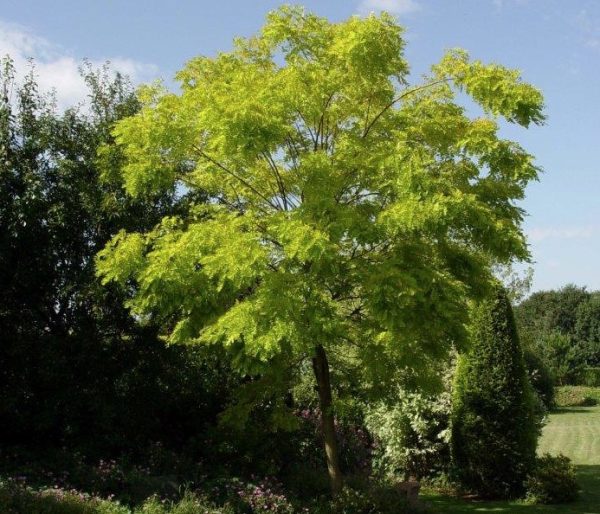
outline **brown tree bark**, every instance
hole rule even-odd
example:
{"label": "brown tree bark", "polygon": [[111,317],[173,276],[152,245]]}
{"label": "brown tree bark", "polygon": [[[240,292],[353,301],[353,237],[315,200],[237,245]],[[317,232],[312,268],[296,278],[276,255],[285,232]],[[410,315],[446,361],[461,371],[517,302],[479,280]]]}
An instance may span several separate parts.
{"label": "brown tree bark", "polygon": [[317,384],[321,413],[321,422],[327,466],[331,485],[332,495],[335,496],[341,491],[343,484],[343,479],[340,467],[332,406],[332,398],[328,359],[325,351],[322,345],[318,345],[315,350],[315,355],[312,360],[313,368]]}

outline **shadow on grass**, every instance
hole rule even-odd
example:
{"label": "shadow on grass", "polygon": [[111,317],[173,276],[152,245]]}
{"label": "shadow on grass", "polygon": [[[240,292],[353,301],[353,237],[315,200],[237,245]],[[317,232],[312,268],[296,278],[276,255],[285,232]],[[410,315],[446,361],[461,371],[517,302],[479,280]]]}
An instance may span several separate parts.
{"label": "shadow on grass", "polygon": [[489,501],[468,501],[456,498],[426,494],[422,495],[424,502],[430,506],[429,512],[436,513],[471,513],[487,512],[524,514],[557,513],[600,514],[600,465],[579,465],[577,469],[577,477],[581,492],[578,500],[572,503],[557,505],[532,505],[516,502],[499,501],[495,502]]}
{"label": "shadow on grass", "polygon": [[590,407],[563,407],[561,408],[557,408],[551,411],[550,414],[555,415],[565,414],[580,413],[592,413],[596,411]]}

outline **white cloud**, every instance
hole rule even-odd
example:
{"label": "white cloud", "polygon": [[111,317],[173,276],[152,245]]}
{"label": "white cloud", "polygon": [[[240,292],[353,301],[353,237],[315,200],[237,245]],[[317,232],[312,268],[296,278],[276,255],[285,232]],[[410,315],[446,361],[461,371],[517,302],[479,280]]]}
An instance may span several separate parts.
{"label": "white cloud", "polygon": [[[25,27],[0,20],[0,58],[8,55],[13,59],[17,72],[21,75],[29,70],[28,60],[33,58],[38,84],[42,91],[48,92],[54,89],[56,93],[56,100],[59,108],[63,109],[83,101],[87,93],[87,89],[79,71],[82,60],[63,48],[33,33]],[[90,60],[91,64],[95,67],[102,65],[106,61],[110,61],[111,69],[118,71],[129,76],[133,83],[150,80],[157,75],[158,69],[156,65],[141,63],[132,59],[117,57],[100,60]]]}
{"label": "white cloud", "polygon": [[358,11],[362,14],[367,14],[371,12],[387,11],[387,12],[398,15],[402,15],[418,11],[421,7],[416,0],[364,0],[359,4]]}
{"label": "white cloud", "polygon": [[493,5],[499,10],[503,8],[509,4],[509,3],[517,5],[523,5],[527,4],[530,0],[492,0]]}
{"label": "white cloud", "polygon": [[530,240],[536,242],[542,241],[548,239],[582,239],[591,238],[596,232],[597,227],[589,225],[588,226],[570,227],[541,227],[533,228],[527,232]]}
{"label": "white cloud", "polygon": [[578,14],[575,20],[576,25],[580,32],[585,46],[595,50],[600,50],[600,19],[598,16],[591,13],[586,9],[582,9]]}

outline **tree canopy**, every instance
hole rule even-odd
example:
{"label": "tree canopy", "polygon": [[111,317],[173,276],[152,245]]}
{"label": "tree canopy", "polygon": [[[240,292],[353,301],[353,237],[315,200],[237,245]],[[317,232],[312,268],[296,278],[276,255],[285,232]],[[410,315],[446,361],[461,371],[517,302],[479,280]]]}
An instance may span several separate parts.
{"label": "tree canopy", "polygon": [[[221,345],[231,352],[235,367],[244,374],[276,382],[289,381],[305,361],[312,359],[321,399],[324,427],[332,426],[328,358],[350,357],[362,374],[364,388],[374,391],[404,368],[417,369],[465,341],[469,300],[483,296],[492,282],[491,265],[529,257],[521,226],[523,211],[514,202],[523,198],[525,186],[539,174],[532,157],[516,143],[499,137],[497,117],[525,126],[544,122],[542,93],[521,80],[518,71],[470,60],[462,50],[449,51],[421,82],[410,84],[401,27],[386,13],[334,23],[291,6],[271,12],[258,36],[236,40],[231,51],[191,60],[177,75],[182,91],[173,94],[157,84],[140,89],[141,111],[118,123],[113,133],[126,161],[120,170],[127,192],[138,197],[162,191],[203,191],[211,201],[193,205],[184,214],[165,217],[152,231],[120,231],[99,255],[96,266],[105,283],[115,281],[131,289],[130,307],[138,318],[160,323],[167,342]],[[464,93],[483,109],[482,115],[471,119],[456,98]],[[329,463],[335,467],[335,446],[327,448]]]}
{"label": "tree canopy", "polygon": [[[521,336],[526,346],[539,355],[542,360],[551,371],[557,384],[576,384],[587,381],[584,376],[588,373],[597,373],[599,372],[585,369],[600,366],[600,295],[598,291],[591,292],[582,287],[569,284],[558,290],[538,291],[519,304],[515,310],[515,315]],[[597,381],[590,379],[593,384]]]}
{"label": "tree canopy", "polygon": [[[124,193],[120,180],[101,180],[97,151],[100,144],[111,144],[110,127],[118,119],[135,113],[139,105],[128,79],[113,73],[108,65],[96,69],[84,62],[80,71],[88,87],[88,102],[60,112],[50,96],[39,91],[35,63],[19,71],[8,57],[0,60],[0,406],[2,455],[10,444],[24,443],[43,451],[54,446],[84,445],[86,454],[137,449],[157,437],[171,442],[189,437],[185,427],[192,426],[196,437],[199,419],[206,423],[218,409],[211,405],[218,389],[224,389],[227,381],[215,378],[216,372],[201,357],[202,348],[165,347],[156,337],[154,327],[139,327],[123,306],[126,294],[115,287],[103,287],[95,274],[94,256],[120,228],[135,231],[149,230],[167,214],[178,211],[174,195],[162,194],[135,200]],[[103,159],[118,162],[120,153],[113,147],[106,147]]]}

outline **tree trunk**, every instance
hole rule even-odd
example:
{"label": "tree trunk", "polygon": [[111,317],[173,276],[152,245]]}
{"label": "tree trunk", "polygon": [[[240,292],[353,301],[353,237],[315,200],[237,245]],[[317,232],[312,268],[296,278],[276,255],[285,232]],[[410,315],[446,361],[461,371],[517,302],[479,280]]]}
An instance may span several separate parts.
{"label": "tree trunk", "polygon": [[332,494],[334,497],[341,491],[343,481],[339,461],[337,444],[332,407],[332,397],[329,370],[329,366],[326,353],[322,345],[318,345],[315,350],[315,355],[312,360],[313,368],[317,384],[320,404],[322,429],[327,466],[331,484]]}

